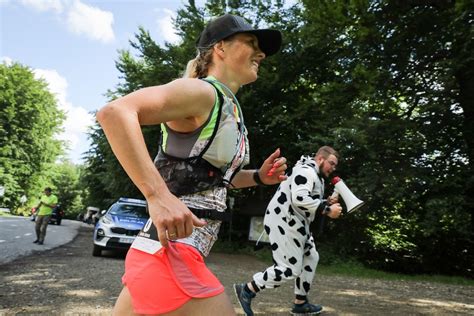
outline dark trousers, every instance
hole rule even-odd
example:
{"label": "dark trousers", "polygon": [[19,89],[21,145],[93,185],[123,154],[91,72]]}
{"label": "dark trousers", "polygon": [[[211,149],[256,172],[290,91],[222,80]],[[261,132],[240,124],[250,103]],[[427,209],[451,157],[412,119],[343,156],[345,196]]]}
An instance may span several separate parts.
{"label": "dark trousers", "polygon": [[51,215],[38,215],[36,218],[35,229],[37,238],[40,242],[44,242],[44,240],[46,233],[47,228]]}

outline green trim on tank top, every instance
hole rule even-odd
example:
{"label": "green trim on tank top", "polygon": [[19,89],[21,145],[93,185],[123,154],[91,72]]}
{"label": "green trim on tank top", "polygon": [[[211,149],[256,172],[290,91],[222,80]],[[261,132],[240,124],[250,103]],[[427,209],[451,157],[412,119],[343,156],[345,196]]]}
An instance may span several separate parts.
{"label": "green trim on tank top", "polygon": [[162,146],[164,151],[166,152],[168,133],[166,129],[165,124],[160,124],[160,128],[162,133]]}
{"label": "green trim on tank top", "polygon": [[[232,91],[223,83],[218,80],[213,76],[209,76],[203,79],[218,83],[218,86],[214,85],[223,95],[228,97],[232,99],[235,103],[236,101],[236,108],[235,106],[237,113],[235,114],[236,116],[236,118],[240,118],[240,112],[239,114],[240,109],[240,105],[237,99]],[[226,93],[222,87],[225,87],[225,91],[226,89],[228,93]],[[230,95],[230,96],[228,95],[229,93]]]}
{"label": "green trim on tank top", "polygon": [[[217,91],[214,89],[215,94],[215,102],[214,102],[212,115],[207,124],[202,129],[198,137],[198,140],[207,139],[211,137],[216,125],[219,112],[219,101],[220,99]],[[165,124],[160,124],[160,128],[162,133],[162,138],[163,150],[166,152],[168,133],[167,129]],[[211,78],[210,80],[219,82],[213,77],[211,76],[205,79]],[[222,94],[226,95],[219,86],[217,88]],[[214,88],[216,87],[213,85]]]}
{"label": "green trim on tank top", "polygon": [[215,96],[215,101],[213,107],[213,111],[212,116],[207,125],[202,129],[200,134],[198,137],[199,140],[206,139],[210,138],[212,135],[216,125],[219,109],[219,98],[218,93],[214,88]]}

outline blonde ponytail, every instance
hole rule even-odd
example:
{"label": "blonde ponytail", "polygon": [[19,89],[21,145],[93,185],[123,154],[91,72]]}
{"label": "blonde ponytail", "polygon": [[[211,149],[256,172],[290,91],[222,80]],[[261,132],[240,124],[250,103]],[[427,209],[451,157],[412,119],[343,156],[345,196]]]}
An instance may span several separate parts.
{"label": "blonde ponytail", "polygon": [[183,75],[183,78],[197,78],[196,66],[196,62],[197,56],[196,58],[189,60],[187,64],[186,68]]}
{"label": "blonde ponytail", "polygon": [[185,70],[182,78],[202,78],[207,76],[209,68],[212,64],[213,49],[211,47],[204,49],[200,48],[196,57],[188,62]]}

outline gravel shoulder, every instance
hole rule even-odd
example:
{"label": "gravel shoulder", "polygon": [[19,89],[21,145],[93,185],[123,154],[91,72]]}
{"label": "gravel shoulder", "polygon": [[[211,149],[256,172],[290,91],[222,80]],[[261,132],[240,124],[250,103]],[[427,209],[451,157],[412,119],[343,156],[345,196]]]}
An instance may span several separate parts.
{"label": "gravel shoulder", "polygon": [[[125,255],[112,252],[105,252],[103,257],[92,257],[92,227],[81,227],[78,236],[67,245],[43,252],[36,252],[30,255],[0,266],[0,315],[110,315],[115,301],[121,289],[120,279],[123,272]],[[317,275],[313,284],[310,300],[324,305],[323,315],[474,315],[474,287],[410,281],[389,281],[362,279],[337,276],[323,276]],[[242,315],[242,311],[238,305],[233,294],[232,283],[247,281],[254,272],[264,269],[266,264],[250,256],[212,253],[207,260],[209,268],[213,271],[225,286],[238,314]],[[293,284],[291,282],[277,289],[264,291],[253,302],[255,315],[289,315]]]}

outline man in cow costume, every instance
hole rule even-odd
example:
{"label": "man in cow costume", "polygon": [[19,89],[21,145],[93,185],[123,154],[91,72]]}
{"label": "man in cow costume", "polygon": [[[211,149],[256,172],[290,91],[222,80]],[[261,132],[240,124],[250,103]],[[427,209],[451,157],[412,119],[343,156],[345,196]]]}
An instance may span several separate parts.
{"label": "man in cow costume", "polygon": [[256,273],[251,281],[246,284],[234,284],[234,289],[240,304],[247,316],[252,316],[251,301],[261,289],[278,287],[287,280],[295,279],[295,298],[294,305],[291,311],[292,315],[316,315],[322,311],[322,306],[309,303],[307,298],[319,259],[313,238],[310,231],[310,224],[315,218],[318,213],[335,219],[340,216],[342,209],[335,196],[324,199],[324,182],[335,169],[338,163],[338,154],[332,147],[324,146],[317,151],[315,157],[303,156],[300,159],[288,174],[288,179],[281,183],[267,208],[264,220],[265,230],[269,237],[274,264],[262,272]]}

